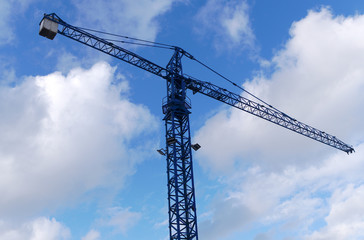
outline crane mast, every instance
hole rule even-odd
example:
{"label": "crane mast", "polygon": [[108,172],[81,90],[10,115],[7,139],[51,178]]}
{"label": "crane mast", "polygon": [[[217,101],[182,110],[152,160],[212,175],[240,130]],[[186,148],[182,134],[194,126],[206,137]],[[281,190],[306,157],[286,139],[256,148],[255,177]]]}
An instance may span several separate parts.
{"label": "crane mast", "polygon": [[183,56],[183,52],[180,48],[176,48],[174,53],[167,66],[168,73],[167,78],[167,100],[163,105],[163,109],[166,133],[166,145],[168,188],[169,222],[170,239],[198,239],[197,228],[197,220],[195,199],[191,145],[189,118],[190,110],[191,106],[186,96],[186,83],[183,77],[181,60]]}
{"label": "crane mast", "polygon": [[51,14],[45,14],[40,24],[39,34],[50,39],[54,38],[57,33],[135,66],[165,79],[167,84],[167,95],[164,99],[162,107],[165,125],[167,172],[169,230],[170,240],[198,240],[197,219],[191,146],[190,126],[189,119],[191,104],[186,92],[191,89],[194,93],[200,93],[236,108],[249,113],[300,134],[350,154],[355,151],[352,147],[333,136],[296,120],[272,107],[260,104],[208,82],[203,81],[184,75],[182,69],[182,57],[185,56],[193,60],[193,56],[179,47],[173,47],[174,52],[166,68],[160,66],[130,51],[102,38],[96,36],[84,30],[66,23],[54,13]]}

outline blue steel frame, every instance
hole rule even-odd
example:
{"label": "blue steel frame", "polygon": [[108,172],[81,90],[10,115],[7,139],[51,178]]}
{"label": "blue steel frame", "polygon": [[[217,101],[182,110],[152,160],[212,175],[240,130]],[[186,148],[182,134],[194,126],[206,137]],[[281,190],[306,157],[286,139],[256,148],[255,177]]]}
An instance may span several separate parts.
{"label": "blue steel frame", "polygon": [[[193,93],[200,93],[259,117],[283,127],[300,134],[348,153],[354,152],[354,148],[333,136],[294,119],[283,113],[245,98],[239,95],[217,86],[211,83],[183,76],[181,71],[179,78],[183,78],[187,88],[193,91]],[[54,12],[43,17],[55,22],[62,26],[58,33],[71,39],[79,42],[130,64],[168,80],[168,76],[172,75],[169,70],[158,65],[138,55],[123,48],[69,24],[60,19]],[[182,49],[176,47],[179,53],[193,59],[193,57]]]}
{"label": "blue steel frame", "polygon": [[191,55],[180,48],[176,47],[173,55],[166,68],[160,66],[138,55],[112,43],[71,25],[63,21],[54,13],[45,15],[43,19],[47,19],[57,23],[62,26],[58,33],[123,61],[154,74],[167,80],[167,97],[162,109],[165,116],[167,164],[168,186],[169,220],[170,240],[192,239],[198,240],[196,209],[194,186],[191,147],[189,117],[191,105],[186,94],[186,90],[189,89],[196,93],[200,93],[234,107],[249,113],[295,132],[348,153],[354,152],[354,148],[333,136],[296,120],[285,114],[272,108],[262,105],[215,85],[211,83],[184,76],[182,70],[181,60],[183,56],[194,59]]}
{"label": "blue steel frame", "polygon": [[183,77],[181,59],[183,56],[182,50],[176,47],[175,52],[167,66],[168,73],[167,80],[167,100],[163,107],[166,132],[167,168],[169,216],[169,231],[171,240],[175,239],[198,240],[196,207],[195,200],[192,157],[191,150],[191,144],[189,118],[190,110],[191,106],[186,96],[186,84]]}

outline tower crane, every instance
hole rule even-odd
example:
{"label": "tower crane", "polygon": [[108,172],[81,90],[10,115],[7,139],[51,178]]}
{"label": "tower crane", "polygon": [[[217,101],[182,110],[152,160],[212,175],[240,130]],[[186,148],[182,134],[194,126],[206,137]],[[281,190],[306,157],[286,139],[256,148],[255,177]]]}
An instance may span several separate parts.
{"label": "tower crane", "polygon": [[[264,104],[255,102],[238,94],[229,91],[210,82],[202,81],[193,77],[185,75],[182,68],[182,58],[185,57],[200,62],[189,53],[180,47],[162,44],[158,46],[171,48],[174,52],[167,65],[163,67],[131,51],[117,45],[111,41],[91,34],[93,30],[73,26],[65,22],[56,13],[45,14],[40,23],[39,34],[50,39],[54,38],[57,33],[95,49],[153,74],[166,80],[167,88],[167,95],[162,104],[162,109],[164,114],[166,145],[165,152],[167,164],[168,207],[170,240],[198,240],[198,233],[193,169],[191,148],[199,148],[199,145],[192,145],[191,142],[189,118],[191,106],[190,100],[187,96],[187,91],[192,90],[193,94],[199,93],[241,110],[261,118],[297,133],[345,152],[349,154],[354,152],[354,148],[333,136],[308,125],[298,121],[261,100]],[[146,45],[153,42],[143,41]],[[210,68],[213,72],[218,73]]]}

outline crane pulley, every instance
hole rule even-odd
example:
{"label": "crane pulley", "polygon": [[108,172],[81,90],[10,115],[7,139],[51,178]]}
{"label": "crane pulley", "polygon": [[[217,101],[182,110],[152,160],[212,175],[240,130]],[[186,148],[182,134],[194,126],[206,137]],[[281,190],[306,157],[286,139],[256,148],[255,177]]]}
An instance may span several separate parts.
{"label": "crane pulley", "polygon": [[192,90],[193,94],[200,93],[231,106],[249,113],[312,139],[348,153],[354,152],[354,148],[333,136],[296,120],[275,108],[263,102],[265,105],[255,102],[235,93],[231,92],[212,83],[200,80],[183,74],[181,61],[183,56],[196,60],[193,56],[181,48],[169,45],[165,46],[173,49],[174,53],[166,67],[162,67],[142,57],[103,38],[94,35],[84,29],[70,25],[64,21],[54,13],[50,14],[45,14],[40,24],[39,34],[50,39],[54,38],[57,33],[95,49],[165,79],[167,84],[167,96],[163,104],[163,109],[166,135],[166,148],[163,152],[167,159],[169,222],[170,240],[181,239],[191,240],[198,239],[196,206],[193,173],[189,117],[191,105],[187,96],[187,90]]}

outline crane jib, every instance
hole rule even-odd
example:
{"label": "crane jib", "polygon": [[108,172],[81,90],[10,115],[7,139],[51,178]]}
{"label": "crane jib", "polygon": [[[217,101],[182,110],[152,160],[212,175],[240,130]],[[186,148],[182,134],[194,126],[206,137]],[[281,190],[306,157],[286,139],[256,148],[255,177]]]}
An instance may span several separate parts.
{"label": "crane jib", "polygon": [[348,153],[354,152],[353,148],[335,137],[292,118],[283,113],[257,103],[225,89],[219,87],[211,83],[189,78],[187,78],[188,86],[194,93],[198,92],[222,102],[239,109],[271,122],[295,132],[320,142]]}
{"label": "crane jib", "polygon": [[[353,147],[346,144],[335,137],[296,120],[272,108],[261,105],[215,85],[211,83],[181,76],[187,83],[187,88],[191,89],[194,94],[198,92],[222,102],[239,109],[264,119],[295,132],[338,149],[348,153],[354,152]],[[83,30],[73,26],[65,22],[54,13],[44,16],[40,24],[39,34],[50,39],[54,38],[57,32],[65,36],[116,58],[166,79],[169,81],[168,77],[171,73],[167,69],[160,66],[128,50],[114,44]],[[178,48],[183,54],[187,54],[187,57],[192,58],[194,57],[182,49]],[[62,29],[58,31],[58,25],[63,25]]]}
{"label": "crane jib", "polygon": [[[50,15],[45,15],[40,24],[39,34],[43,36],[52,40],[55,36],[58,33],[69,38],[114,57],[125,62],[129,63],[142,69],[152,73],[160,77],[164,78],[168,75],[168,71],[164,68],[134,53],[130,51],[94,35],[83,30],[73,26],[67,23],[62,20],[55,14],[48,14]],[[58,25],[62,26],[61,30],[58,30]]]}

